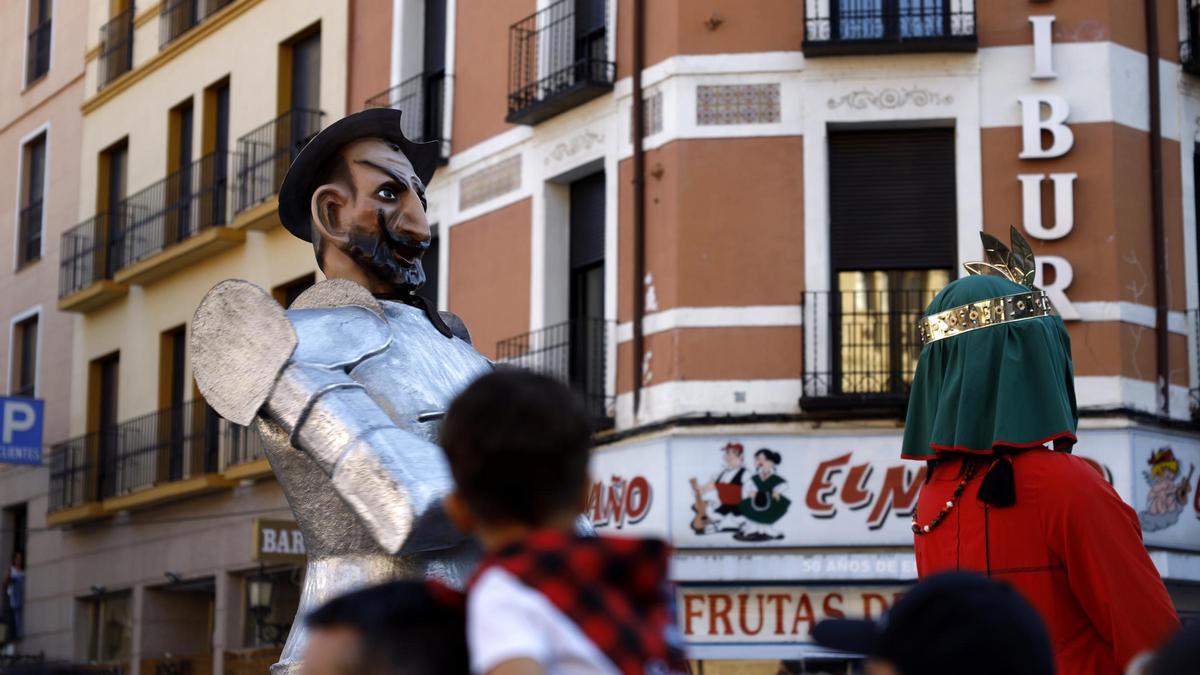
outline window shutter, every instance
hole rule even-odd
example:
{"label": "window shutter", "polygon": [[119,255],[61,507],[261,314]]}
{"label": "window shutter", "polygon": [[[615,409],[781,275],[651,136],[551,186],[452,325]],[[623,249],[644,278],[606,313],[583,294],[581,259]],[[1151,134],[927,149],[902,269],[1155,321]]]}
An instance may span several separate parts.
{"label": "window shutter", "polygon": [[828,135],[829,151],[831,263],[834,271],[951,268],[956,264],[956,211],[954,129],[919,129],[911,130],[833,131]]}

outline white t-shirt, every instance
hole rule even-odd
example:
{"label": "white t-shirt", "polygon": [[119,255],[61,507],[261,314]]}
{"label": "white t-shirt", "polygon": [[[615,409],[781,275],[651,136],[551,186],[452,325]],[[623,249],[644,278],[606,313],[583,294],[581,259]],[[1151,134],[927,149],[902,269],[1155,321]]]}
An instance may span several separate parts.
{"label": "white t-shirt", "polygon": [[537,661],[548,675],[620,674],[615,664],[592,643],[577,625],[537,591],[527,586],[507,571],[498,567],[491,567],[482,573],[470,590],[467,601],[467,633],[472,672],[481,675],[509,660],[528,658]]}

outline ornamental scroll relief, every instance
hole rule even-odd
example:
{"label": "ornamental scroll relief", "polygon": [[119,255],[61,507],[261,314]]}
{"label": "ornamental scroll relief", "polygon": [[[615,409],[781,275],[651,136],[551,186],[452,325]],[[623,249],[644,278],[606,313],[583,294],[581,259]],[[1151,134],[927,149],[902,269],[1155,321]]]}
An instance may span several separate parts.
{"label": "ornamental scroll relief", "polygon": [[557,143],[544,159],[544,165],[548,166],[565,158],[589,149],[594,145],[602,144],[605,140],[603,135],[590,129],[568,140]]}
{"label": "ornamental scroll relief", "polygon": [[896,109],[910,104],[918,107],[951,105],[954,101],[953,96],[915,87],[910,88],[885,88],[873,91],[866,89],[857,90],[840,97],[831,98],[826,102],[829,109],[837,109],[843,106],[858,110],[874,107],[884,109]]}

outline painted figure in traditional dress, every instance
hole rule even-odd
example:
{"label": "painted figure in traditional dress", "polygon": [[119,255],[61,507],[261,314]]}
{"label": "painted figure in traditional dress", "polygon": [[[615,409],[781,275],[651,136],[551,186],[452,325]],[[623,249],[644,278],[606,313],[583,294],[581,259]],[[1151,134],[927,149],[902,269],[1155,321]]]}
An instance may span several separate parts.
{"label": "painted figure in traditional dress", "polygon": [[746,522],[738,533],[733,536],[736,540],[753,542],[782,539],[784,535],[776,525],[786,513],[790,505],[790,501],[784,494],[788,488],[788,482],[776,472],[783,458],[779,453],[764,447],[755,453],[755,471],[750,481],[743,486],[743,498],[741,509]]}
{"label": "painted figure in traditional dress", "polygon": [[709,481],[697,488],[705,503],[705,524],[694,531],[698,534],[702,534],[725,531],[739,532],[745,521],[741,509],[744,479],[747,472],[744,462],[744,447],[741,443],[729,442],[721,450],[723,468],[711,477]]}

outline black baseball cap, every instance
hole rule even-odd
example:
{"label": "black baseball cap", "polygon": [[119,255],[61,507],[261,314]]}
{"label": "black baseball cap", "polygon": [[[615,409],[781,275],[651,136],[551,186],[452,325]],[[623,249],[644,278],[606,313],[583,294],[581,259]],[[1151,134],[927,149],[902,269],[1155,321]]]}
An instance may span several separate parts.
{"label": "black baseball cap", "polygon": [[888,661],[904,675],[1013,675],[1053,675],[1055,666],[1050,641],[1044,624],[1034,609],[1009,585],[971,573],[951,572],[928,577],[906,593],[880,621],[858,620],[826,620],[813,627],[813,638],[821,645]]}
{"label": "black baseball cap", "polygon": [[344,117],[318,133],[306,143],[290,165],[279,190],[278,209],[281,222],[290,233],[305,241],[311,241],[311,198],[318,185],[321,167],[347,145],[359,139],[377,137],[396,144],[408,159],[421,180],[427,187],[437,166],[442,144],[438,141],[419,143],[407,139],[402,132],[400,122],[403,111],[391,108],[371,108]]}

